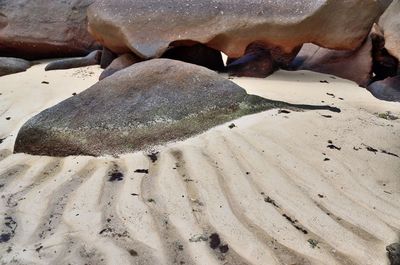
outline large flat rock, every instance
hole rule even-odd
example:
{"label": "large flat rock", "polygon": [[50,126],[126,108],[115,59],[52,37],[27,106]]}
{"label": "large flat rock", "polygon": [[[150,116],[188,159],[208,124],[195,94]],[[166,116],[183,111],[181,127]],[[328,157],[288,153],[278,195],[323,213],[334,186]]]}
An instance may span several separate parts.
{"label": "large flat rock", "polygon": [[247,46],[254,42],[262,43],[268,47],[279,50],[283,54],[292,54],[302,43],[313,43],[323,47],[334,49],[354,49],[360,46],[367,35],[373,23],[382,12],[385,4],[374,0],[351,0],[347,1],[325,0],[300,1],[282,0],[240,0],[224,1],[208,0],[204,1],[188,0],[164,0],[160,1],[124,0],[97,0],[88,10],[89,30],[95,38],[108,48],[119,54],[131,51],[144,58],[158,57],[171,45],[188,45],[192,43],[202,43],[217,50],[222,51],[230,57],[237,58],[243,55]]}

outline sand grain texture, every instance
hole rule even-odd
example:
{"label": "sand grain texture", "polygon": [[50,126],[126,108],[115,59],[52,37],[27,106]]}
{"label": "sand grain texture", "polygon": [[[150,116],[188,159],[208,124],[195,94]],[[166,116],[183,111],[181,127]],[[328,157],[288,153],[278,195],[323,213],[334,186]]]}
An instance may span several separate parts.
{"label": "sand grain texture", "polygon": [[[0,78],[0,138],[4,139],[0,145],[0,237],[4,242],[0,243],[0,264],[257,264],[360,264],[365,265],[388,264],[385,246],[399,241],[400,219],[400,158],[393,155],[400,155],[400,120],[386,120],[375,114],[390,111],[395,115],[400,116],[400,104],[376,100],[369,92],[348,81],[306,71],[292,72],[279,71],[266,79],[238,78],[232,79],[250,93],[292,103],[313,104],[331,104],[342,109],[341,114],[322,111],[292,112],[273,110],[241,118],[230,123],[219,126],[193,138],[157,148],[158,154],[152,156],[154,163],[147,154],[141,152],[114,157],[76,157],[58,158],[11,154],[17,132],[24,122],[35,114],[88,87],[97,81],[101,70],[97,66],[50,72],[44,72],[45,63],[33,67],[26,72]],[[218,233],[221,243],[216,249],[210,248],[210,242],[204,240],[213,233]]]}

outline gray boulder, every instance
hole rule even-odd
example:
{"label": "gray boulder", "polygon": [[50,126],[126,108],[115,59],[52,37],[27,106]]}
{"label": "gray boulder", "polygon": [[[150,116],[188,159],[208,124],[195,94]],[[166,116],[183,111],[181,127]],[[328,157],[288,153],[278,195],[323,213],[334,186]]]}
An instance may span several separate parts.
{"label": "gray boulder", "polygon": [[88,56],[77,58],[70,58],[58,60],[50,63],[45,67],[45,71],[69,69],[88,66],[99,64],[101,59],[102,53],[102,51],[98,50],[96,50],[87,55]]}
{"label": "gray boulder", "polygon": [[373,83],[369,85],[367,89],[376,97],[383,100],[400,102],[400,75],[393,77],[389,77],[383,80],[374,82]]}
{"label": "gray boulder", "polygon": [[0,76],[2,76],[16,73],[25,71],[31,66],[31,62],[22,59],[9,57],[0,57]]}
{"label": "gray boulder", "polygon": [[70,98],[38,114],[23,125],[17,137],[14,151],[40,155],[64,156],[71,155],[93,155],[118,154],[137,150],[174,140],[182,139],[204,131],[216,125],[226,122],[244,115],[278,107],[285,107],[294,109],[315,108],[337,111],[339,110],[328,106],[312,106],[292,105],[281,102],[273,101],[247,94],[245,90],[207,68],[169,59],[156,59],[135,64],[104,79],[80,94]]}
{"label": "gray boulder", "polygon": [[394,243],[386,247],[387,253],[390,261],[390,265],[400,265],[400,243]]}

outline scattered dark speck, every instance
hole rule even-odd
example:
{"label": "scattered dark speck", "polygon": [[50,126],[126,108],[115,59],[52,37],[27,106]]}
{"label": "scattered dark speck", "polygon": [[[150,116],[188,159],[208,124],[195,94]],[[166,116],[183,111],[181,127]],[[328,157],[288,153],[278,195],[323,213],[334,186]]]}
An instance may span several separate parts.
{"label": "scattered dark speck", "polygon": [[385,150],[381,150],[382,153],[393,156],[398,157],[399,157],[399,155],[389,152]]}
{"label": "scattered dark speck", "polygon": [[109,181],[111,182],[118,181],[122,181],[124,176],[123,175],[122,173],[117,171],[118,172],[113,172],[110,176]]}
{"label": "scattered dark speck", "polygon": [[332,118],[332,115],[320,115],[323,117],[328,118]]}
{"label": "scattered dark speck", "polygon": [[235,128],[237,126],[233,123],[231,123],[228,127],[231,129]]}
{"label": "scattered dark speck", "polygon": [[6,120],[10,120],[12,118],[10,117],[6,117]]}
{"label": "scattered dark speck", "polygon": [[286,114],[292,113],[288,110],[280,109],[279,111],[278,109],[278,114],[283,114],[281,113]]}
{"label": "scattered dark speck", "polygon": [[78,94],[74,92],[74,93],[71,94],[74,96],[76,96]]}
{"label": "scattered dark speck", "polygon": [[135,250],[131,249],[130,248],[129,253],[130,255],[134,257],[138,256],[138,254]]}
{"label": "scattered dark speck", "polygon": [[378,150],[372,147],[368,146],[366,148],[367,150],[376,154],[378,151]]}
{"label": "scattered dark speck", "polygon": [[8,242],[11,238],[11,234],[8,233],[4,233],[0,235],[0,243]]}
{"label": "scattered dark speck", "polygon": [[334,98],[335,98],[335,95],[332,93],[325,93],[328,95]]}
{"label": "scattered dark speck", "polygon": [[110,228],[106,228],[102,230],[99,232],[100,235],[104,233],[105,232],[112,232],[112,229]]}
{"label": "scattered dark speck", "polygon": [[155,152],[147,155],[154,164],[158,159],[158,156],[159,152]]}
{"label": "scattered dark speck", "polygon": [[318,194],[318,197],[322,198],[326,197],[324,195],[320,194]]}
{"label": "scattered dark speck", "polygon": [[339,150],[341,150],[341,147],[338,147],[332,144],[331,144],[327,146],[327,148]]}
{"label": "scattered dark speck", "polygon": [[312,248],[318,247],[317,246],[319,242],[318,241],[313,239],[308,239],[310,240],[307,240],[311,247]]}
{"label": "scattered dark speck", "polygon": [[138,173],[148,174],[149,172],[149,170],[147,169],[138,169],[133,172]]}
{"label": "scattered dark speck", "polygon": [[318,82],[323,83],[329,84],[330,83],[326,80],[321,80]]}
{"label": "scattered dark speck", "polygon": [[329,158],[325,158],[324,161],[330,161],[330,159]]}
{"label": "scattered dark speck", "polygon": [[221,241],[219,235],[216,233],[212,233],[214,234],[211,234],[209,238],[210,240],[210,248],[215,249],[219,247],[221,243]]}
{"label": "scattered dark speck", "polygon": [[136,193],[131,193],[132,196],[138,196],[138,194]]}
{"label": "scattered dark speck", "polygon": [[35,249],[37,250],[35,251],[39,252],[43,247],[44,246],[41,246]]}
{"label": "scattered dark speck", "polygon": [[40,83],[45,84],[49,84],[49,82],[47,81],[43,81]]}
{"label": "scattered dark speck", "polygon": [[226,245],[223,245],[219,246],[219,249],[221,253],[227,253],[229,251],[229,247],[226,243]]}
{"label": "scattered dark speck", "polygon": [[265,198],[264,197],[264,201],[271,204],[276,207],[279,208],[280,208],[275,201],[276,200],[274,200],[268,196]]}

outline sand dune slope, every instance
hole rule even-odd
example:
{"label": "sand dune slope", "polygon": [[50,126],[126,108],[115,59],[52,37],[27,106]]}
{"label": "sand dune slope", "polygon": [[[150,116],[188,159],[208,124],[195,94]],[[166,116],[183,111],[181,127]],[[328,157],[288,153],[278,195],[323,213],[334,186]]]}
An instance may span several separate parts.
{"label": "sand dune slope", "polygon": [[237,126],[231,129],[225,124],[190,139],[154,149],[152,157],[146,152],[128,154],[117,157],[70,157],[64,158],[38,157],[22,154],[11,154],[17,131],[27,119],[42,110],[88,87],[97,80],[101,69],[92,67],[64,71],[44,72],[44,63],[25,72],[0,78],[0,138],[4,139],[0,146],[0,264],[206,264],[255,265],[358,264],[367,265],[388,264],[385,246],[399,241],[400,219],[400,157],[400,120],[385,120],[377,114],[389,111],[400,117],[400,104],[379,101],[353,83],[326,75],[307,72],[279,72],[266,79],[235,78],[233,81],[246,88],[249,93],[294,103],[321,104],[332,104],[342,109],[341,113],[314,111],[284,113],[274,110],[248,116],[232,122]]}

